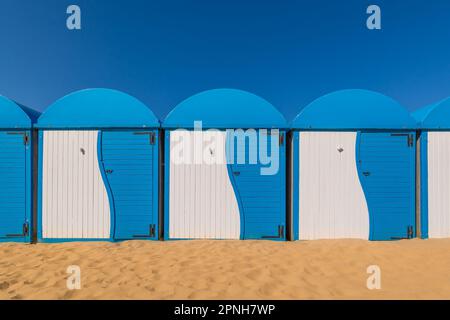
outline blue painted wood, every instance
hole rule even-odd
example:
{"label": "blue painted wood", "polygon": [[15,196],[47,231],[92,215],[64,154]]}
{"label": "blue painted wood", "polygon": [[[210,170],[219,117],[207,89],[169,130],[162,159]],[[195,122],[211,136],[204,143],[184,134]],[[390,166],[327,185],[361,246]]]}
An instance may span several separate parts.
{"label": "blue painted wood", "polygon": [[13,101],[5,97],[0,95],[0,128],[9,129],[30,129],[40,115],[38,111],[32,109],[24,106]]}
{"label": "blue painted wood", "polygon": [[227,89],[223,88],[204,91],[190,97],[178,104],[168,115],[163,123],[163,127],[172,129],[181,128],[185,128],[190,129],[194,128],[194,122],[201,121],[203,129],[256,128],[287,128],[288,124],[284,117],[272,104],[260,97],[245,91],[234,89]]}
{"label": "blue painted wood", "polygon": [[347,130],[370,129],[380,129],[384,130],[399,129],[407,130],[416,128],[416,123],[405,108],[392,99],[382,94],[372,91],[357,89],[335,91],[325,95],[313,101],[302,110],[292,122],[292,129],[315,130]]}
{"label": "blue painted wood", "polygon": [[[285,240],[286,236],[286,199],[285,194],[286,190],[285,145],[286,138],[284,136],[284,142],[279,147],[279,152],[273,154],[274,160],[276,157],[279,164],[276,174],[270,175],[261,175],[261,168],[270,166],[259,162],[259,149],[261,146],[261,139],[267,139],[268,154],[272,155],[270,139],[279,139],[279,135],[267,135],[258,139],[257,144],[252,151],[249,146],[248,140],[244,147],[238,143],[238,139],[234,136],[234,143],[227,142],[227,156],[228,160],[233,160],[229,167],[233,187],[238,200],[241,217],[241,229],[243,233],[240,238],[247,239],[260,239]],[[250,153],[255,151],[258,156],[258,160],[255,164],[250,161]],[[240,151],[245,153],[245,163],[239,163],[238,159]],[[279,237],[279,227],[283,227],[283,235]],[[231,157],[230,148],[234,145],[234,150],[233,157]],[[285,136],[285,131],[280,131],[281,135]],[[227,140],[232,138],[228,133]]]}
{"label": "blue painted wood", "polygon": [[450,129],[450,97],[448,97],[436,103],[421,108],[415,111],[412,115],[416,121],[418,129],[429,130],[446,130]]}
{"label": "blue painted wood", "polygon": [[[400,133],[380,132],[364,132],[359,133],[357,149],[358,171],[368,206],[370,218],[370,240],[389,240],[408,237],[408,227],[412,226],[415,237],[415,133],[411,132]],[[412,146],[408,146],[408,134],[413,135]]]}
{"label": "blue painted wood", "polygon": [[[24,145],[24,134],[30,135],[30,131],[0,131],[0,144],[2,151],[0,154],[0,242],[9,241],[26,242],[30,242],[31,226],[31,157],[30,144]],[[29,231],[27,235],[24,234],[24,224],[28,225]]]}
{"label": "blue painted wood", "polygon": [[[114,215],[114,232],[113,236],[115,240],[138,239],[158,239],[158,192],[157,183],[158,175],[157,130],[152,131],[102,131],[102,152],[101,159],[103,166],[112,195],[113,200],[110,204]],[[154,145],[150,141],[150,133],[155,135]],[[150,229],[153,224],[154,234],[150,236]]]}
{"label": "blue painted wood", "polygon": [[116,90],[100,88],[87,89],[74,92],[61,98],[49,106],[45,112],[40,116],[36,125],[37,128],[56,129],[61,129],[90,128],[94,129],[101,128],[156,128],[160,127],[160,122],[149,108],[137,99],[127,94]]}

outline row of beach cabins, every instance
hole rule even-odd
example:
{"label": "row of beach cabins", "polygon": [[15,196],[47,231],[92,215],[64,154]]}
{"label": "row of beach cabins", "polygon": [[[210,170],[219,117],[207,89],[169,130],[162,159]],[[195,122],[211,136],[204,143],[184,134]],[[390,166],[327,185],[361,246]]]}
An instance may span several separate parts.
{"label": "row of beach cabins", "polygon": [[109,89],[88,89],[72,93],[53,103],[41,114],[0,95],[0,242],[120,241],[124,240],[227,239],[303,240],[348,238],[374,240],[450,237],[450,98],[423,108],[410,115],[404,107],[386,95],[366,90],[343,90],[324,95],[308,105],[289,123],[271,103],[256,95],[236,89],[218,89],[201,92],[183,101],[172,110],[164,121],[160,121],[147,105],[122,92]]}

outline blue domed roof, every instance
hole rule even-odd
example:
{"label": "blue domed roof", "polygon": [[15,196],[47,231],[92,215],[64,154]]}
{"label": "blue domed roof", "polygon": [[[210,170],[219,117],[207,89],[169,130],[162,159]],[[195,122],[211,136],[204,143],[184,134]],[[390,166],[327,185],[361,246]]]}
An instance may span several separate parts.
{"label": "blue domed roof", "polygon": [[450,98],[447,98],[437,103],[426,106],[415,111],[412,115],[417,122],[417,126],[422,129],[434,129],[438,130],[446,129],[446,130],[450,129]]}
{"label": "blue domed roof", "polygon": [[202,121],[202,129],[214,128],[218,129],[235,128],[287,128],[287,122],[281,113],[271,104],[262,98],[249,92],[233,89],[214,89],[199,93],[183,101],[174,108],[168,115],[163,123],[163,127],[168,128],[194,128],[194,122]]}
{"label": "blue domed roof", "polygon": [[58,100],[51,105],[47,109],[38,120],[37,127],[40,128],[139,128],[160,127],[159,121],[151,110],[145,105],[137,99],[127,94],[116,90],[99,88],[101,89],[86,89],[72,93]]}
{"label": "blue domed roof", "polygon": [[31,128],[33,124],[36,121],[40,114],[38,111],[28,108],[9,99],[5,97],[0,95],[0,128],[11,129],[27,129]]}
{"label": "blue domed roof", "polygon": [[341,130],[350,129],[354,130],[361,129],[415,129],[415,122],[406,109],[394,100],[382,94],[372,91],[357,89],[350,89],[333,92],[323,96],[313,101],[302,110],[292,122],[292,128],[297,129],[308,129],[327,130],[334,129]]}

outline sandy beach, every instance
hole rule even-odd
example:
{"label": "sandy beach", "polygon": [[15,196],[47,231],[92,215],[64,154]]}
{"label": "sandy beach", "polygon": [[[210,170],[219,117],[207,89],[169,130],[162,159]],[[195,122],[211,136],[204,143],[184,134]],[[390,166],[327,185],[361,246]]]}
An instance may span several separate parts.
{"label": "sandy beach", "polygon": [[[237,241],[172,241],[168,242],[134,241],[119,243],[83,242],[29,245],[19,244],[0,244],[0,299],[355,299],[450,299],[450,239],[438,240],[407,240],[395,242],[372,242],[356,240],[313,241],[305,242]],[[67,290],[67,267],[71,265],[78,265],[81,269],[81,290]],[[381,270],[381,290],[369,290],[366,285],[368,265],[378,265]]]}

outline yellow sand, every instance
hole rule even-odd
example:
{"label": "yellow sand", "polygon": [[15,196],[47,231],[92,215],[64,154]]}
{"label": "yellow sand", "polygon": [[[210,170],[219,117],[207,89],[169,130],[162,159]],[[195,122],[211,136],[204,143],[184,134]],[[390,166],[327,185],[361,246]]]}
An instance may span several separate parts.
{"label": "yellow sand", "polygon": [[[118,243],[76,243],[28,245],[18,244],[0,244],[0,298],[5,299],[254,299],[345,299],[353,298],[372,299],[427,299],[431,298],[450,299],[450,239],[440,240],[407,240],[395,242],[373,242],[353,240],[294,242],[248,241],[180,241],[162,242],[142,241]],[[82,290],[69,291],[66,287],[67,269],[68,265],[80,265]],[[368,265],[378,265],[381,269],[381,290],[368,290],[366,285]]]}

